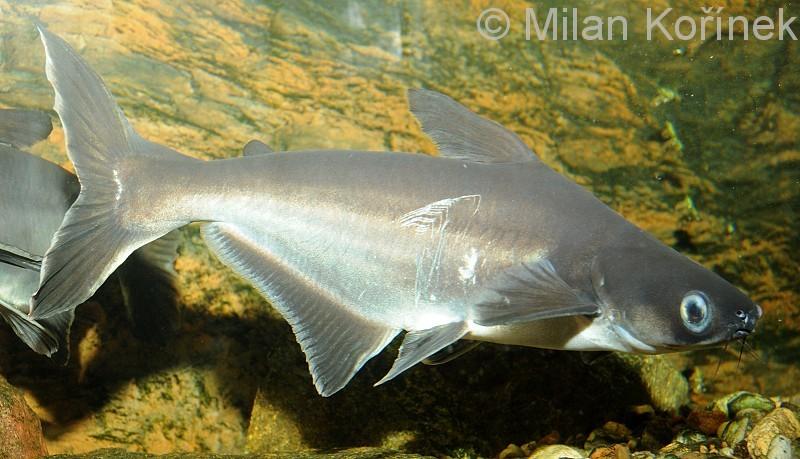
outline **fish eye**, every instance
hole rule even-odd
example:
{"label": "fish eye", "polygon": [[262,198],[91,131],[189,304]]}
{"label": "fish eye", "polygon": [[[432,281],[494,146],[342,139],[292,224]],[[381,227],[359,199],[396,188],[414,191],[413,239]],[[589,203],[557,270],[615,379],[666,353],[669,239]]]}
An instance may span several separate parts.
{"label": "fish eye", "polygon": [[695,333],[703,332],[707,328],[710,323],[710,319],[709,302],[703,293],[696,291],[690,291],[682,299],[680,307],[680,312],[683,323],[689,330]]}

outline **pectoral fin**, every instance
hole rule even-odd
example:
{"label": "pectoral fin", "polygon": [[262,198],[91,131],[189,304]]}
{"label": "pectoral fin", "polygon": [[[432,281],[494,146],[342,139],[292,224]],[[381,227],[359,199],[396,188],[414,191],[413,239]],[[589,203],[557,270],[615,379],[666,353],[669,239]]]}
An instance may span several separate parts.
{"label": "pectoral fin", "polygon": [[405,336],[397,358],[389,372],[379,381],[375,385],[383,384],[413,366],[465,336],[468,331],[468,324],[464,322],[454,322],[427,329],[408,332]]}
{"label": "pectoral fin", "polygon": [[427,365],[439,365],[447,363],[469,352],[479,346],[481,342],[477,341],[460,340],[446,347],[432,355],[424,359],[423,363]]}
{"label": "pectoral fin", "polygon": [[599,314],[600,310],[597,304],[585,295],[569,286],[558,274],[550,261],[545,258],[541,258],[533,262],[519,264],[509,268],[494,280],[475,306],[473,321],[481,326],[493,326],[568,316],[581,315],[593,316]]}
{"label": "pectoral fin", "polygon": [[604,359],[613,354],[613,351],[583,351],[579,353],[581,359],[584,364],[589,365],[593,365],[599,361]]}

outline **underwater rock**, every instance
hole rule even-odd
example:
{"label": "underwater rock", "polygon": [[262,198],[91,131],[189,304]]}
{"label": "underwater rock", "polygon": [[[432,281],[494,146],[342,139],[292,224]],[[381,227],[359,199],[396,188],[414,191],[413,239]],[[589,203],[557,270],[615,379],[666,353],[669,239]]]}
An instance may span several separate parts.
{"label": "underwater rock", "polygon": [[534,451],[530,458],[531,459],[581,459],[586,457],[586,455],[583,451],[573,447],[558,444],[560,445],[549,445],[541,447]]}
{"label": "underwater rock", "polygon": [[704,443],[708,440],[708,437],[702,433],[687,429],[679,432],[675,438],[675,442],[684,445],[696,445]]}
{"label": "underwater rock", "polygon": [[730,446],[735,447],[745,440],[748,434],[752,429],[753,424],[750,418],[743,416],[721,425],[718,432],[718,436]]}
{"label": "underwater rock", "polygon": [[[375,389],[371,385],[391,363],[394,353],[390,350],[367,364],[349,388],[327,399],[316,397],[303,366],[302,354],[287,341],[289,348],[271,354],[276,371],[262,380],[253,406],[247,437],[247,451],[270,452],[312,447],[325,449],[338,445],[374,445],[412,451],[433,452],[452,455],[452,447],[472,448],[482,455],[503,450],[509,443],[495,445],[486,440],[541,438],[537,445],[558,442],[558,437],[551,438],[555,429],[565,438],[586,431],[608,419],[623,419],[630,407],[650,403],[665,411],[674,412],[687,401],[688,383],[669,361],[661,358],[610,355],[587,366],[577,354],[516,347],[484,345],[452,362],[437,366],[420,366],[390,384]],[[588,448],[627,442],[631,434],[622,424],[607,423]],[[352,418],[359,419],[360,429],[351,429]],[[288,366],[294,371],[280,371]]]}
{"label": "underwater rock", "polygon": [[715,434],[723,423],[728,420],[728,416],[723,412],[716,410],[697,410],[691,412],[687,418],[687,423],[693,428],[707,435]]}
{"label": "underwater rock", "polygon": [[641,383],[646,390],[655,408],[665,411],[675,411],[689,403],[689,382],[667,357],[661,356],[651,356],[621,353],[613,355],[626,365],[641,378]]}
{"label": "underwater rock", "polygon": [[790,445],[795,439],[800,438],[800,421],[797,417],[791,410],[784,408],[777,408],[762,419],[755,425],[747,437],[747,450],[754,459],[771,459],[774,457],[781,457],[785,448],[787,438]]}
{"label": "underwater rock", "polygon": [[[223,455],[208,453],[178,453],[168,454],[157,456],[161,459],[383,459],[387,458],[400,459],[423,459],[432,457],[405,453],[379,448],[354,448],[329,453],[310,451],[299,451],[280,453],[229,455]],[[120,449],[103,449],[88,453],[75,455],[64,454],[49,456],[48,459],[143,459],[152,458],[152,454],[131,452]]]}
{"label": "underwater rock", "polygon": [[[705,459],[720,458],[787,459],[796,457],[800,436],[800,420],[789,408],[779,407],[768,413],[750,407],[738,409],[734,418],[719,425],[716,432],[703,433],[697,430],[698,422],[698,412],[708,416],[707,430],[720,421],[722,412],[705,410],[690,412],[685,416],[665,413],[654,413],[647,419],[644,427],[638,422],[630,422],[626,425],[610,421],[591,432],[583,443],[583,449],[590,459]],[[660,425],[669,433],[666,437],[658,435],[647,441],[648,431],[654,423]],[[567,438],[566,444],[552,445],[561,448],[574,448],[574,444],[581,444],[582,435]],[[755,406],[765,406],[763,402],[766,398],[757,394],[749,394],[762,401]],[[728,400],[740,397],[742,393],[735,393],[722,398]],[[516,450],[516,446],[512,445],[505,450],[510,453]],[[544,450],[541,446],[533,449],[537,452]],[[520,448],[527,453],[527,444]],[[509,458],[518,456],[508,454]]]}
{"label": "underwater rock", "polygon": [[591,451],[597,449],[610,447],[612,444],[628,442],[632,438],[632,434],[631,430],[622,424],[613,421],[609,421],[600,428],[592,431],[587,438],[584,444],[584,450]]}
{"label": "underwater rock", "polygon": [[681,458],[685,457],[689,455],[698,453],[699,445],[694,445],[686,444],[676,441],[665,446],[661,449],[659,451],[658,457],[674,457]]}
{"label": "underwater rock", "polygon": [[45,443],[39,419],[27,404],[21,393],[0,376],[0,458],[27,459],[39,458],[47,454]]}
{"label": "underwater rock", "polygon": [[611,446],[598,448],[593,451],[590,455],[590,459],[631,459],[630,449],[626,445],[616,444]]}
{"label": "underwater rock", "polygon": [[747,409],[752,409],[766,413],[772,411],[776,405],[772,400],[762,395],[744,391],[740,391],[721,398],[714,402],[714,408],[730,417],[734,417],[740,411]]}
{"label": "underwater rock", "polygon": [[529,456],[521,447],[515,444],[510,444],[499,454],[498,459],[504,459],[525,458]]}
{"label": "underwater rock", "polygon": [[794,456],[792,448],[792,441],[788,438],[782,435],[778,435],[771,441],[767,456],[768,459],[794,459]]}

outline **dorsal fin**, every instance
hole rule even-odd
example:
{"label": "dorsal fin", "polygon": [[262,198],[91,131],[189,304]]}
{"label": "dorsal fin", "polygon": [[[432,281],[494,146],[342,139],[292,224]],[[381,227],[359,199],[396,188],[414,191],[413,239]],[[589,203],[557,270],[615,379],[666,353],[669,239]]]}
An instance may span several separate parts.
{"label": "dorsal fin", "polygon": [[484,163],[511,163],[535,161],[536,157],[517,135],[495,122],[479,116],[446,95],[431,90],[419,89],[410,89],[408,95],[410,109],[421,124],[423,131],[436,143],[440,156]]}
{"label": "dorsal fin", "polygon": [[251,229],[223,223],[211,223],[203,226],[204,239],[220,260],[253,284],[288,321],[306,357],[315,386],[321,395],[329,396],[342,389],[365,363],[389,344],[399,331],[364,318],[352,312],[336,297],[284,263],[265,249],[264,236]]}
{"label": "dorsal fin", "polygon": [[274,153],[274,152],[269,146],[258,140],[251,140],[244,146],[243,151],[243,156],[255,156],[267,154]]}

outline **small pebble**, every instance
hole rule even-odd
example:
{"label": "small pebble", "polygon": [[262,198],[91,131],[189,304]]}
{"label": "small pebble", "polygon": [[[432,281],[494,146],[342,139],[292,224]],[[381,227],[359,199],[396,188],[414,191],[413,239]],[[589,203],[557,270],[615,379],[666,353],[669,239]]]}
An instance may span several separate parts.
{"label": "small pebble", "polygon": [[631,410],[634,414],[639,415],[653,415],[656,413],[655,412],[654,408],[650,405],[636,405],[631,408]]}
{"label": "small pebble", "polygon": [[521,448],[525,454],[525,458],[531,455],[535,450],[537,446],[537,442],[536,441],[532,441],[521,445]]}
{"label": "small pebble", "polygon": [[739,391],[724,397],[714,402],[714,409],[724,412],[731,418],[735,417],[738,412],[747,409],[754,409],[764,413],[769,412],[775,408],[775,402],[762,395],[744,391]]}
{"label": "small pebble", "polygon": [[[747,437],[747,450],[754,459],[771,459],[770,454],[773,442],[780,436],[785,437],[791,441],[800,438],[800,422],[790,409],[782,408],[777,408],[762,419],[755,425]],[[776,449],[774,454],[781,454],[779,449]]]}
{"label": "small pebble", "polygon": [[609,437],[619,440],[627,440],[632,434],[631,430],[624,425],[613,421],[609,421],[603,426],[603,430],[607,433]]}
{"label": "small pebble", "polygon": [[682,444],[691,445],[706,442],[708,438],[707,436],[699,432],[687,429],[682,431],[675,437],[675,441]]}
{"label": "small pebble", "polygon": [[583,459],[586,457],[585,453],[581,450],[564,445],[548,445],[537,449],[530,457],[530,459],[560,459],[564,458],[571,459]]}
{"label": "small pebble", "polygon": [[[593,452],[590,458],[593,459],[630,459],[631,457],[629,448],[626,445],[616,444],[610,447],[602,448],[598,449],[598,451]],[[605,450],[604,452],[598,455],[594,455],[600,450]]]}
{"label": "small pebble", "polygon": [[687,418],[687,423],[693,428],[707,435],[711,435],[716,433],[721,425],[729,419],[726,414],[720,411],[715,410],[713,411],[701,410],[699,411],[693,411]]}
{"label": "small pebble", "polygon": [[751,429],[752,422],[748,417],[743,417],[724,424],[721,427],[718,435],[723,441],[726,444],[734,447],[741,442],[744,441],[746,436]]}
{"label": "small pebble", "polygon": [[793,459],[792,450],[792,442],[786,437],[782,435],[778,435],[773,440],[770,445],[767,455],[767,459]]}
{"label": "small pebble", "polygon": [[556,431],[552,431],[540,439],[537,443],[539,445],[549,445],[556,444],[561,440],[560,434]]}
{"label": "small pebble", "polygon": [[520,447],[515,444],[509,444],[499,455],[499,459],[504,459],[523,458],[528,456]]}

